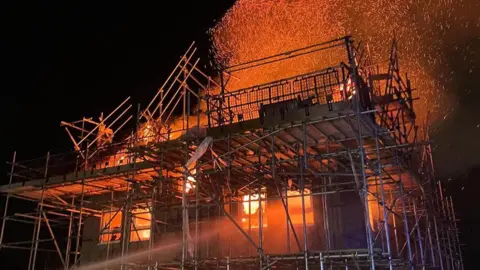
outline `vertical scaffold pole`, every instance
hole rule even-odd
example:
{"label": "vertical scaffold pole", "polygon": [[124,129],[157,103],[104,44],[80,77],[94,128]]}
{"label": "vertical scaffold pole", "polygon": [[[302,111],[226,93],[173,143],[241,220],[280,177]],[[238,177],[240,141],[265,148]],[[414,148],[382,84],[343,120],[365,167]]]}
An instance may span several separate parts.
{"label": "vertical scaffold pole", "polygon": [[[326,244],[326,250],[331,250],[330,229],[329,212],[328,208],[329,204],[328,203],[328,199],[327,190],[331,183],[331,177],[329,176],[325,176],[327,177],[322,177],[322,183],[323,187],[322,189],[325,194],[321,196],[322,198],[323,215]],[[327,138],[326,143],[326,154],[328,155],[330,152],[330,139]],[[327,163],[327,168],[330,168],[331,160],[329,157]]]}
{"label": "vertical scaffold pole", "polygon": [[[232,164],[231,155],[229,154],[227,157],[227,171],[226,180],[227,184],[226,186],[228,190],[229,209],[229,213],[232,214],[232,198],[231,179],[231,170]],[[228,256],[232,257],[232,236],[233,235],[229,234]],[[230,153],[231,150],[231,136],[230,132],[227,136],[227,153]]]}
{"label": "vertical scaffold pole", "polygon": [[376,269],[375,268],[375,260],[373,246],[372,235],[372,231],[369,223],[370,217],[369,209],[368,204],[368,186],[366,174],[365,169],[365,150],[363,144],[361,118],[360,120],[361,115],[360,106],[361,106],[360,99],[360,85],[357,76],[358,75],[357,70],[356,61],[352,47],[353,42],[350,37],[345,37],[345,42],[347,54],[355,89],[357,90],[354,96],[354,105],[356,117],[357,131],[356,135],[358,143],[358,148],[360,152],[360,157],[362,177],[363,186],[361,191],[364,208],[365,221],[366,231],[367,245],[369,252],[370,261],[372,270]]}
{"label": "vertical scaffold pole", "polygon": [[400,177],[399,183],[400,195],[401,199],[402,211],[405,234],[407,246],[409,264],[409,268],[413,270],[413,260],[411,246],[409,229],[408,222],[405,205],[405,197],[403,185],[401,181],[401,172],[399,172],[399,179]]}
{"label": "vertical scaffold pole", "polygon": [[134,191],[133,184],[127,182],[127,196],[124,209],[123,208],[122,218],[121,241],[121,270],[126,269],[125,260],[126,256],[128,252],[130,240],[131,222],[132,198]]}
{"label": "vertical scaffold pole", "polygon": [[[445,198],[445,204],[447,216],[447,231],[448,231],[450,235],[453,230],[452,229],[452,223],[455,221],[452,219],[449,201],[449,197],[447,195]],[[452,269],[459,269],[456,267],[455,266],[457,262],[456,258],[458,254],[456,249],[457,245],[456,244],[454,235],[452,235],[451,238],[451,243],[449,243],[450,248],[451,252],[452,265]],[[452,233],[455,234],[455,233],[456,232]]]}
{"label": "vertical scaffold pole", "polygon": [[156,202],[158,190],[156,184],[153,188],[149,210],[150,214],[150,229],[149,227],[150,233],[149,244],[148,248],[149,252],[148,257],[149,265],[149,269],[152,269],[153,261],[152,250],[153,252],[153,246],[155,242],[155,238],[156,230],[155,231],[156,225],[156,214],[155,216],[156,210]]}
{"label": "vertical scaffold pole", "polygon": [[392,215],[393,227],[394,231],[395,245],[396,249],[396,253],[398,257],[400,256],[400,252],[398,236],[396,220],[396,215],[395,211],[396,207],[396,200],[394,201],[393,197],[392,190],[390,190],[390,200],[392,201],[392,205],[391,207],[393,212]]}
{"label": "vertical scaffold pole", "polygon": [[390,236],[388,221],[388,215],[387,211],[386,202],[385,190],[382,171],[382,165],[380,161],[380,150],[379,143],[378,130],[375,131],[375,135],[377,162],[377,174],[379,178],[380,186],[380,193],[382,202],[381,203],[383,210],[384,228],[387,247],[388,261],[389,269],[392,270],[393,268],[391,251]]}
{"label": "vertical scaffold pole", "polygon": [[[3,242],[4,232],[6,224],[8,208],[9,204],[10,196],[9,192],[6,197],[3,216],[2,221],[2,225],[0,235],[0,250],[1,250]],[[16,150],[13,154],[9,178],[9,188],[12,183],[14,170],[16,159]]]}
{"label": "vertical scaffold pole", "polygon": [[[446,236],[446,238],[447,244],[445,248],[446,255],[446,259],[450,261],[450,264],[447,264],[448,269],[455,269],[453,256],[452,251],[452,245],[450,237],[449,227],[447,223],[447,229],[446,231],[442,230]],[[439,187],[439,191],[443,216],[443,220],[444,218],[448,223],[448,217],[446,207],[447,207],[443,193],[443,188],[441,182],[439,181],[438,183]],[[440,223],[440,226],[445,226],[445,224]]]}
{"label": "vertical scaffold pole", "polygon": [[[258,188],[258,197],[259,225],[259,242],[258,249],[261,250],[263,249],[263,215],[262,211],[263,211],[261,194],[262,196],[261,183]],[[259,256],[259,269],[263,269],[263,253],[260,253]]]}
{"label": "vertical scaffold pole", "polygon": [[430,254],[432,262],[432,266],[435,267],[436,267],[436,261],[434,253],[434,249],[435,249],[432,238],[431,233],[431,222],[428,211],[427,213],[426,219],[427,225],[426,223],[426,228],[430,250]]}
{"label": "vertical scaffold pole", "polygon": [[441,247],[441,243],[438,230],[437,221],[437,219],[435,215],[433,218],[434,224],[435,234],[437,246],[437,250],[439,259],[440,269],[443,270],[444,270],[443,259],[442,251]]}
{"label": "vertical scaffold pole", "polygon": [[[126,269],[125,258],[129,254],[130,242],[130,236],[132,228],[132,216],[133,197],[137,188],[136,181],[135,182],[136,174],[136,170],[138,154],[137,151],[134,151],[132,156],[131,161],[133,172],[130,174],[131,178],[127,184],[127,201],[126,199],[123,215],[121,242],[121,270]],[[136,119],[135,128],[133,132],[132,130],[131,137],[132,139],[129,145],[132,148],[136,146],[139,141],[138,132],[140,125],[141,106],[137,103]],[[136,225],[133,223],[134,227]],[[132,229],[136,230],[135,228]],[[138,238],[138,231],[137,236]]]}
{"label": "vertical scaffold pole", "polygon": [[[199,269],[198,268],[199,250],[199,223],[198,225],[199,217],[199,208],[200,210],[199,202],[200,198],[199,191],[199,185],[200,181],[196,180],[195,195],[195,239],[194,256],[195,270]],[[198,179],[198,163],[197,161],[196,168],[197,166],[196,171],[197,172],[196,176]]]}
{"label": "vertical scaffold pole", "polygon": [[[74,220],[74,216],[72,211],[71,210],[69,217],[69,222],[67,239],[67,243],[65,257],[65,270],[68,270],[70,265],[71,245],[72,241],[72,233]],[[75,202],[75,200],[73,196],[72,197],[71,205],[73,206]]]}
{"label": "vertical scaffold pole", "polygon": [[[113,192],[112,190],[110,200],[111,198],[110,204],[110,208],[108,213],[109,223],[111,222],[113,209],[114,195],[114,190]],[[111,235],[107,234],[108,239],[107,243],[106,254],[106,259],[104,260],[108,261],[109,260],[111,244]],[[101,226],[104,227],[104,226],[108,224],[103,224],[104,217],[102,214],[101,222]],[[109,270],[107,268],[107,266],[105,270]],[[102,227],[102,232],[103,230],[103,228]],[[103,237],[103,235],[100,236]],[[108,227],[110,227],[109,225]],[[103,211],[102,212],[103,214]]]}
{"label": "vertical scaffold pole", "polygon": [[425,267],[426,263],[425,262],[424,253],[423,244],[420,226],[420,219],[419,221],[417,210],[416,203],[415,199],[412,199],[413,208],[415,219],[416,224],[415,225],[417,233],[419,250],[420,250],[420,258],[422,263],[422,267]]}
{"label": "vertical scaffold pole", "polygon": [[[79,217],[77,229],[76,234],[76,241],[74,259],[74,265],[78,264],[79,255],[80,251],[81,231],[83,220],[83,207],[84,203],[85,187],[85,182],[86,172],[88,168],[88,160],[85,160],[85,164],[81,183],[82,185],[80,203]],[[86,150],[86,155],[84,156],[88,157],[89,153],[88,152],[88,147]]]}
{"label": "vertical scaffold pole", "polygon": [[323,254],[321,253],[319,254],[320,268],[322,270],[324,270],[324,261]]}
{"label": "vertical scaffold pole", "polygon": [[35,230],[36,228],[35,233],[33,243],[32,241],[33,247],[33,254],[31,251],[31,263],[29,267],[30,270],[34,270],[35,268],[37,253],[38,249],[39,239],[41,228],[43,210],[43,204],[45,192],[45,184],[47,180],[49,162],[50,156],[50,152],[48,152],[46,158],[44,174],[44,179],[43,179],[41,196],[37,211],[35,225],[36,223]]}
{"label": "vertical scaffold pole", "polygon": [[[188,223],[187,195],[186,193],[188,177],[188,172],[184,171],[183,179],[182,184],[182,237],[181,248],[182,252],[181,257],[181,270],[185,269],[186,256],[187,250],[187,232],[189,224]],[[188,154],[188,144],[184,141],[185,145],[184,151],[185,157],[185,162],[188,162],[189,157]]]}
{"label": "vertical scaffold pole", "polygon": [[455,211],[454,208],[453,201],[452,197],[450,197],[450,201],[452,213],[452,216],[454,224],[455,234],[457,242],[459,255],[460,270],[463,270],[464,268],[463,262],[463,258],[460,241],[459,237],[457,224]]}
{"label": "vertical scaffold pole", "polygon": [[307,155],[306,151],[307,151],[306,129],[306,125],[304,122],[303,127],[303,149],[304,153],[303,157],[298,157],[301,161],[300,168],[300,178],[302,210],[303,231],[304,237],[304,248],[303,246],[305,265],[305,269],[307,270],[309,269],[308,262],[308,245],[307,240],[308,242],[307,231],[306,223],[305,202],[305,180],[304,171],[307,167]]}
{"label": "vertical scaffold pole", "polygon": [[[188,176],[189,172],[185,170],[184,174],[182,186],[182,233],[182,256],[181,269],[185,269],[185,264],[187,257],[188,243],[189,223],[188,219],[187,190]],[[188,73],[186,69],[188,62],[185,58],[185,64],[183,70],[183,85],[182,97],[183,103],[182,116],[187,122],[183,121],[182,122],[183,129],[186,130],[186,134],[188,134],[188,127],[187,106],[187,91],[186,82]],[[185,154],[185,162],[188,162],[189,157],[188,150],[188,144],[185,140],[185,149],[184,147]]]}

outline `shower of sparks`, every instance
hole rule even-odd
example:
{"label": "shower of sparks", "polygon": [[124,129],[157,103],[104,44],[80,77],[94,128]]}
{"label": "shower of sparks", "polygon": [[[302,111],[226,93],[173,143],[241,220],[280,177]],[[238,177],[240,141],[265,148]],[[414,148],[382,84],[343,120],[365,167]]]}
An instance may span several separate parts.
{"label": "shower of sparks", "polygon": [[[480,21],[475,11],[480,9],[478,1],[454,0],[427,1],[421,0],[378,0],[374,1],[354,0],[350,1],[330,0],[238,0],[222,19],[211,31],[211,36],[217,64],[224,65],[232,65],[307,46],[346,35],[352,35],[356,41],[368,45],[372,58],[376,63],[388,59],[392,39],[394,35],[399,43],[401,72],[407,73],[415,89],[414,95],[420,98],[415,109],[422,122],[428,111],[430,111],[430,120],[436,121],[451,113],[455,104],[450,90],[453,72],[444,53],[446,49],[467,50],[454,42],[475,32],[480,34]],[[229,81],[228,88],[235,89],[274,80],[329,66],[338,55],[328,55],[317,54],[283,62],[281,65],[256,68],[250,71],[242,71]],[[464,63],[468,70],[474,68],[472,60],[465,56]]]}

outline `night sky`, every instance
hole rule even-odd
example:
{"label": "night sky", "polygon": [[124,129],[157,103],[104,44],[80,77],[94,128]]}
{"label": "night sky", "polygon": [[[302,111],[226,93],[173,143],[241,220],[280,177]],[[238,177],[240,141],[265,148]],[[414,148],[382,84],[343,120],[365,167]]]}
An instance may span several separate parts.
{"label": "night sky", "polygon": [[[17,149],[19,159],[27,159],[44,155],[50,150],[57,152],[71,150],[72,146],[66,133],[59,125],[61,120],[74,121],[84,116],[98,117],[100,112],[109,112],[128,96],[132,96],[132,103],[148,103],[192,40],[197,42],[204,63],[208,63],[209,40],[206,32],[235,1],[157,1],[156,6],[129,1],[129,3],[97,1],[91,3],[83,1],[67,2],[37,1],[30,4],[10,1],[0,4],[1,30],[0,38],[1,90],[0,106],[2,114],[2,161],[11,160],[12,152]],[[477,194],[480,187],[480,79],[480,36],[473,34],[463,35],[454,42],[461,50],[448,45],[444,49],[450,69],[454,70],[451,83],[447,88],[454,101],[455,110],[432,126],[437,171],[454,197],[461,224],[463,243],[467,245],[465,257],[470,260],[475,253],[475,245],[480,239],[475,227],[479,224],[479,212],[480,198]],[[464,57],[474,57],[473,66],[464,66]],[[7,181],[5,176],[0,179],[3,184]],[[10,258],[11,262],[21,260]],[[0,263],[5,263],[3,256]]]}

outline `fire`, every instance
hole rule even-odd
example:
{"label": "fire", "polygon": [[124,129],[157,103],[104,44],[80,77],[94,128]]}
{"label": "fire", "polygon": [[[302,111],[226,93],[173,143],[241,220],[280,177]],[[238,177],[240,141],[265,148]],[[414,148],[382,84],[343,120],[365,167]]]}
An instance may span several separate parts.
{"label": "fire", "polygon": [[194,184],[196,181],[194,177],[194,176],[196,173],[196,169],[194,169],[191,171],[191,175],[187,176],[186,191],[187,193],[191,190],[195,188],[195,184]]}
{"label": "fire", "polygon": [[[478,25],[467,23],[477,19],[476,9],[467,1],[439,1],[401,0],[383,1],[297,0],[260,1],[256,0],[237,0],[233,6],[210,32],[211,39],[217,65],[230,66],[300,48],[349,34],[353,35],[356,42],[362,41],[374,62],[384,61],[389,54],[393,33],[400,44],[400,63],[402,72],[408,72],[412,82],[420,91],[414,91],[414,99],[421,95],[423,105],[415,108],[420,123],[429,110],[434,121],[444,116],[439,113],[450,111],[450,98],[445,90],[447,79],[453,77],[442,47],[458,49],[455,40],[447,39],[453,32],[457,36],[467,37],[478,33]],[[346,57],[343,48],[338,51],[323,52],[290,59],[278,64],[268,65],[238,72],[231,77],[225,76],[228,81],[227,90],[233,90],[276,80],[338,64],[338,59]],[[169,120],[158,128],[152,123],[146,123],[140,127],[139,132],[144,144],[152,142],[149,138],[154,138],[161,133],[168,134],[166,139],[173,140],[185,133],[187,118],[177,117]],[[205,126],[207,122],[205,102],[201,101],[193,111],[200,111],[200,126]],[[198,124],[197,116],[190,116],[188,121],[190,129]],[[108,162],[109,166],[132,161],[127,159]],[[339,92],[352,92],[347,84],[346,89],[339,89]],[[218,94],[219,88],[211,88],[211,94]]]}
{"label": "fire", "polygon": [[[257,213],[259,206],[259,198],[260,198],[259,194],[253,194],[251,195],[244,195],[243,200],[243,210],[245,214],[250,215]],[[261,194],[262,201],[264,198],[265,200],[265,194]],[[265,212],[265,207],[262,207],[262,212]],[[262,206],[264,206],[264,202],[262,202]]]}
{"label": "fire", "polygon": [[[353,85],[351,77],[349,77],[345,85],[345,87],[342,83],[340,86],[340,92],[343,98],[352,99],[356,92]],[[352,90],[353,88],[353,92]]]}
{"label": "fire", "polygon": [[[444,45],[456,44],[453,40],[448,41],[443,38],[447,33],[451,35],[457,31],[467,35],[465,21],[476,21],[473,4],[464,2],[406,0],[376,1],[304,0],[300,1],[284,0],[269,1],[247,0],[238,0],[222,19],[211,31],[211,35],[217,64],[229,66],[307,46],[349,34],[353,35],[356,41],[361,41],[369,46],[369,53],[375,62],[385,61],[388,56],[392,38],[394,33],[402,48],[400,52],[402,72],[408,72],[409,77],[417,88],[423,90],[414,92],[416,98],[420,93],[424,105],[416,107],[417,115],[422,119],[429,110],[437,119],[443,108],[448,107],[450,98],[444,90],[446,78],[451,77],[449,67],[445,65],[447,59],[440,49]],[[235,78],[230,78],[227,89],[238,89],[284,78],[329,66],[337,57],[339,52],[334,51],[327,55],[321,53],[284,61],[279,65],[275,64],[235,73]],[[469,29],[478,33],[478,27],[470,26]]]}
{"label": "fire", "polygon": [[314,224],[313,206],[312,201],[310,194],[311,193],[309,189],[304,189],[304,199],[302,203],[301,191],[295,190],[287,190],[288,202],[288,207],[290,218],[293,224],[303,224],[303,218],[302,209],[304,204],[305,214],[305,218],[306,224]]}
{"label": "fire", "polygon": [[[232,65],[277,54],[307,46],[336,37],[341,36],[340,32],[336,31],[340,26],[336,21],[324,16],[317,15],[333,12],[333,7],[325,5],[320,5],[314,1],[263,1],[239,0],[227,13],[222,20],[212,31],[212,39],[216,54],[217,62],[221,64]],[[325,66],[326,62],[331,62],[333,56],[316,54],[317,58],[313,59],[309,56],[301,57],[285,61],[280,64],[269,65],[239,72],[234,74],[235,78],[230,78],[227,88],[232,89],[237,89],[290,77],[297,74],[306,73]],[[314,29],[320,25],[329,25],[318,30]],[[322,32],[319,37],[317,32]]]}

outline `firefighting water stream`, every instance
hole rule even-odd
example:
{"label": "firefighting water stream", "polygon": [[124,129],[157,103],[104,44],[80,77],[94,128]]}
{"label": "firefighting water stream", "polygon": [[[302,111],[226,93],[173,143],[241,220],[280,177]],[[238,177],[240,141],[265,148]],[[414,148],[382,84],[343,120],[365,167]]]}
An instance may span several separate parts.
{"label": "firefighting water stream", "polygon": [[161,256],[162,252],[163,253],[178,249],[182,243],[177,241],[178,242],[168,243],[162,244],[154,248],[150,251],[139,251],[123,257],[115,257],[115,258],[87,265],[77,268],[80,270],[86,270],[103,269],[113,267],[117,267],[123,263],[121,262],[130,262],[136,260],[143,260],[147,259],[150,253],[156,260]]}
{"label": "firefighting water stream", "polygon": [[[140,249],[140,251],[133,251],[123,257],[120,255],[114,256],[110,259],[94,263],[80,266],[79,270],[109,269],[117,267],[123,264],[129,264],[137,262],[148,262],[148,258],[151,256],[153,262],[160,262],[169,260],[177,255],[177,259],[180,260],[182,241],[181,236],[176,237],[163,237],[151,250],[145,249]],[[198,243],[201,243],[211,237],[225,232],[223,230],[221,225],[204,232],[198,234]],[[189,260],[193,259],[193,254],[189,254]],[[222,224],[223,220],[218,220],[218,224]],[[148,246],[148,243],[143,244]]]}

